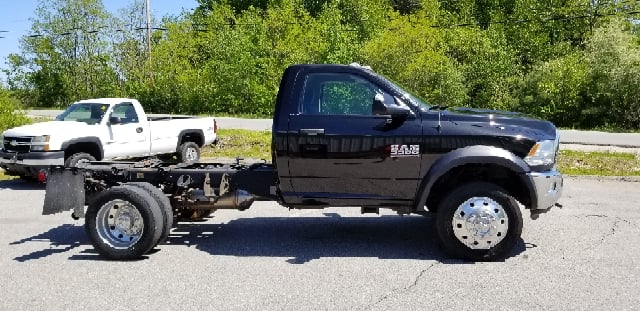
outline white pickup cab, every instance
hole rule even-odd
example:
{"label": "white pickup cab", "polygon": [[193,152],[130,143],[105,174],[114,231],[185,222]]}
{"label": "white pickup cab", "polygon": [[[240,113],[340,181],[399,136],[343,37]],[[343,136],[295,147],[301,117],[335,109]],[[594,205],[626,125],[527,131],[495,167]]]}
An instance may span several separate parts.
{"label": "white pickup cab", "polygon": [[180,162],[190,162],[199,160],[201,147],[216,142],[217,124],[213,117],[202,117],[159,115],[148,116],[139,102],[135,99],[121,98],[100,98],[83,100],[73,103],[53,121],[31,124],[10,129],[2,133],[2,147],[0,151],[0,165],[8,174],[29,177],[35,176],[42,170],[51,165],[75,166],[80,161],[112,160],[156,156],[176,156]]}

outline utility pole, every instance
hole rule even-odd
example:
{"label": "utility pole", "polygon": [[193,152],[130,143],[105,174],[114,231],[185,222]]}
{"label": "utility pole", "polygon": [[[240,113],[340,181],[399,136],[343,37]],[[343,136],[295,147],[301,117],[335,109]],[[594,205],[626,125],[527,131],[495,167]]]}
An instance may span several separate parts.
{"label": "utility pole", "polygon": [[146,22],[147,42],[147,50],[149,58],[150,60],[151,44],[151,40],[150,42],[151,36],[151,27],[150,8],[150,0],[146,0],[145,8],[146,12]]}
{"label": "utility pole", "polygon": [[149,73],[149,77],[152,84],[153,84],[153,72],[151,58],[151,26],[150,5],[150,0],[146,0],[145,4],[146,16],[146,22],[147,46]]}

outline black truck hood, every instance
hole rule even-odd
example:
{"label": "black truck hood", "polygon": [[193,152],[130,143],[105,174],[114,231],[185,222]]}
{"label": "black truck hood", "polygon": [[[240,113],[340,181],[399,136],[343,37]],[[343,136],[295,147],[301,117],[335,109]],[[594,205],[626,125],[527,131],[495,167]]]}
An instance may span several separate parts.
{"label": "black truck hood", "polygon": [[[436,133],[440,140],[446,142],[448,148],[444,148],[440,151],[445,152],[449,150],[476,144],[491,145],[508,150],[521,157],[526,156],[532,146],[539,141],[556,139],[557,131],[555,126],[550,122],[542,120],[531,118],[519,113],[503,111],[462,108],[457,108],[440,111],[434,110],[422,112],[423,128],[427,129],[424,133]],[[437,149],[435,145],[429,148]],[[429,131],[431,127],[433,132]]]}
{"label": "black truck hood", "polygon": [[[441,125],[443,131],[449,130],[458,133],[462,132],[473,135],[487,135],[506,136],[527,139],[534,141],[547,140],[556,138],[556,127],[550,122],[529,117],[521,113],[505,111],[469,108],[453,108],[440,112]],[[425,114],[437,115],[438,111],[430,111]]]}

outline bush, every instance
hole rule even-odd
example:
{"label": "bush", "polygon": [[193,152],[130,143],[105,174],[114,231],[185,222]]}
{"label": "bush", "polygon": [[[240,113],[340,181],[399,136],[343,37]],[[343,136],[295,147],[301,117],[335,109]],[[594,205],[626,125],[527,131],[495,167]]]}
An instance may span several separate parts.
{"label": "bush", "polygon": [[17,99],[13,98],[9,92],[3,89],[0,89],[0,133],[10,128],[30,123],[31,120],[21,111],[21,107]]}
{"label": "bush", "polygon": [[629,129],[640,129],[640,97],[637,92],[640,88],[640,46],[637,42],[637,38],[624,27],[630,25],[626,22],[616,21],[595,30],[593,35],[587,43],[586,52],[586,59],[591,69],[591,83],[589,89],[588,100],[597,111],[599,116],[593,121],[601,124],[583,124],[591,128],[596,125]]}
{"label": "bush", "polygon": [[525,78],[521,85],[519,92],[520,104],[520,110],[535,116],[549,119],[559,126],[568,127],[582,127],[585,119],[590,111],[584,99],[589,81],[589,69],[582,53],[577,53],[539,64]]}
{"label": "bush", "polygon": [[637,94],[640,87],[640,47],[632,33],[625,29],[626,22],[614,21],[609,24],[594,30],[593,36],[587,41],[585,50],[576,52],[536,65],[530,73],[526,76],[519,89],[520,109],[533,115],[549,119],[559,126],[577,128],[640,129],[640,98]]}

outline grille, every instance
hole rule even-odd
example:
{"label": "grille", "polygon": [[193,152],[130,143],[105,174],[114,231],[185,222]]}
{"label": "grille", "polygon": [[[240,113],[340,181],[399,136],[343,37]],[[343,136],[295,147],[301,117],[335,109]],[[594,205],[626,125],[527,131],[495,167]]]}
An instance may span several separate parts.
{"label": "grille", "polygon": [[32,137],[4,137],[3,146],[5,151],[12,152],[30,152]]}

